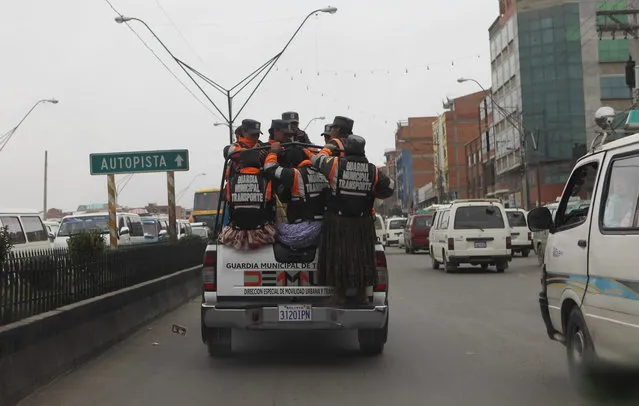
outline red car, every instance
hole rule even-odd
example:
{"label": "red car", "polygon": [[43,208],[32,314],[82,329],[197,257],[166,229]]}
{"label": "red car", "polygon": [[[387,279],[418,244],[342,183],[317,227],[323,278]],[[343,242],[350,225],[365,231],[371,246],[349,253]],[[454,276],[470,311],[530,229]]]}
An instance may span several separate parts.
{"label": "red car", "polygon": [[428,214],[416,214],[409,217],[404,230],[405,248],[406,253],[414,254],[418,250],[422,250],[429,251],[429,236],[430,230],[433,220],[434,213],[430,213]]}

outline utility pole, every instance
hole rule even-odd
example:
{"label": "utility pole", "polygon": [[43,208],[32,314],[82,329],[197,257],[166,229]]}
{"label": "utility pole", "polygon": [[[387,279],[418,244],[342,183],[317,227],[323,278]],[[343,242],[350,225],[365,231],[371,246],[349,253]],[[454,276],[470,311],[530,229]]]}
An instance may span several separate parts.
{"label": "utility pole", "polygon": [[48,169],[48,151],[45,150],[44,165],[44,183],[43,204],[43,219],[46,220],[47,218],[47,197]]}
{"label": "utility pole", "polygon": [[[634,58],[636,62],[639,58],[639,9],[626,9],[624,10],[600,10],[596,12],[596,17],[604,17],[604,22],[601,24],[597,23],[597,30],[601,41],[604,33],[610,33],[614,41],[618,32],[623,34],[624,38],[632,37]],[[635,80],[635,85],[633,91],[633,105],[639,104],[639,89]],[[636,79],[639,66],[635,66],[634,70]],[[632,24],[627,21],[632,15]],[[626,22],[622,21],[626,16]]]}

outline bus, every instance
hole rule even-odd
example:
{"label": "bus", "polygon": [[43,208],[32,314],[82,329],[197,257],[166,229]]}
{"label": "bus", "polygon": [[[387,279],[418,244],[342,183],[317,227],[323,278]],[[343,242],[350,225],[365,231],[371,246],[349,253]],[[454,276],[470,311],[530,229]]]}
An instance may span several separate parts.
{"label": "bus", "polygon": [[[193,209],[189,220],[193,223],[206,223],[211,230],[214,230],[217,215],[218,201],[220,197],[220,188],[210,188],[206,189],[195,190]],[[222,214],[224,210],[220,209],[220,214]]]}

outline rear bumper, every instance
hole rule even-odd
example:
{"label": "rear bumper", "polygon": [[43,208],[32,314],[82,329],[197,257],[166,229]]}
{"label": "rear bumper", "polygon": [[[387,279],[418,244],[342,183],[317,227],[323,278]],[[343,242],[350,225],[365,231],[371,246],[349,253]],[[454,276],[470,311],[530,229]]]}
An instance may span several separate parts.
{"label": "rear bumper", "polygon": [[429,248],[429,240],[427,239],[412,239],[410,242],[410,246],[415,249],[422,250],[428,250]]}
{"label": "rear bumper", "polygon": [[312,321],[304,322],[278,322],[278,307],[272,305],[247,308],[230,308],[226,306],[220,308],[214,305],[203,304],[201,310],[202,324],[207,327],[218,328],[227,328],[259,330],[314,330],[347,329],[376,329],[383,328],[387,322],[388,316],[388,305],[380,305],[358,308],[347,308],[341,307],[319,306],[312,308]]}
{"label": "rear bumper", "polygon": [[535,247],[533,247],[533,242],[531,241],[525,242],[521,242],[513,241],[512,244],[512,250],[515,251],[519,251],[527,249],[531,250]]}
{"label": "rear bumper", "polygon": [[509,261],[512,259],[512,255],[506,254],[508,255],[498,255],[476,256],[453,255],[449,255],[448,261],[455,263],[461,263],[484,264],[488,264],[505,261]]}

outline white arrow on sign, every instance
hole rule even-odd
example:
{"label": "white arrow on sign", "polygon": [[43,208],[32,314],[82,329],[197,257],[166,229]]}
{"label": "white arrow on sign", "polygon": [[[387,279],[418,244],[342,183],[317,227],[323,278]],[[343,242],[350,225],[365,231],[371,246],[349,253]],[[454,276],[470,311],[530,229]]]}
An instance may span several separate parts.
{"label": "white arrow on sign", "polygon": [[182,164],[184,160],[180,155],[178,155],[175,160],[176,163],[178,167],[182,167]]}

